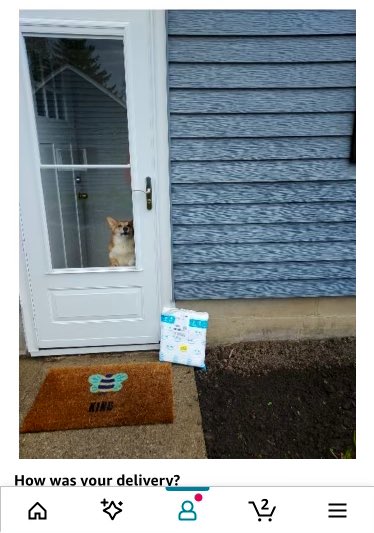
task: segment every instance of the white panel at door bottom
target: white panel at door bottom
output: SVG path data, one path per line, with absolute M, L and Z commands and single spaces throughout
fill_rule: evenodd
M 91 321 L 117 319 L 143 319 L 143 300 L 142 287 L 129 286 L 127 287 L 92 287 L 88 293 L 86 288 L 83 290 L 78 288 L 66 289 L 53 289 L 49 291 L 52 321 Z

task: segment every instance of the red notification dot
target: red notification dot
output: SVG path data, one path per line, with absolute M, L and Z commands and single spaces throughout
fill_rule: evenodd
M 195 500 L 195 501 L 199 502 L 202 501 L 203 497 L 199 492 L 198 494 L 196 494 L 194 498 Z

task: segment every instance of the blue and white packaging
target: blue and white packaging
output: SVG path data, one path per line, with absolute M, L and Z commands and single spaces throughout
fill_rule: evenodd
M 160 353 L 159 357 L 160 361 L 164 361 L 192 366 L 201 368 L 205 368 L 205 359 L 206 337 L 209 315 L 208 313 L 182 309 L 170 308 L 163 308 L 161 316 L 161 330 Z

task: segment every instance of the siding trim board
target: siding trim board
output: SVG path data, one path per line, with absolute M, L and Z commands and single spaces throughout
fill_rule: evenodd
M 316 242 L 269 243 L 265 242 L 259 243 L 248 243 L 233 244 L 229 243 L 219 244 L 192 244 L 187 247 L 183 245 L 174 245 L 173 254 L 173 261 L 174 265 L 182 263 L 186 263 L 211 264 L 214 269 L 214 263 L 223 263 L 269 262 L 274 263 L 286 261 L 319 261 L 350 260 L 355 255 L 355 245 L 354 241 L 344 241 L 342 242 L 330 242 L 328 246 L 324 243 Z
M 219 64 L 169 63 L 169 84 L 171 88 L 212 89 L 230 89 L 238 88 L 243 89 L 266 88 L 322 88 L 355 87 L 355 62 L 335 62 L 330 63 L 264 64 L 235 64 L 225 63 Z
M 299 63 L 349 61 L 355 61 L 355 35 L 345 36 L 284 36 L 280 37 L 276 36 L 266 37 L 253 36 L 237 37 L 229 36 L 211 37 L 170 37 L 168 44 L 170 62 L 187 63 L 229 63 Z
M 264 223 L 252 224 L 205 224 L 195 225 L 191 232 L 191 226 L 186 224 L 174 225 L 173 232 L 173 243 L 177 245 L 180 244 L 198 244 L 202 242 L 208 244 L 225 242 L 242 244 L 243 243 L 268 242 L 280 243 L 283 242 L 321 242 L 344 241 L 355 241 L 355 222 L 333 222 L 331 223 L 294 223 L 268 224 Z
M 296 204 L 289 203 L 281 204 L 251 204 L 229 205 L 222 207 L 218 207 L 214 205 L 197 206 L 185 205 L 174 205 L 172 211 L 172 220 L 173 224 L 191 224 L 195 226 L 199 224 L 261 224 L 291 222 L 312 222 L 316 224 L 320 222 L 354 222 L 356 218 L 356 210 L 353 202 L 337 202 L 321 203 L 317 202 L 314 204 Z
M 171 138 L 170 149 L 171 161 L 209 161 L 267 160 L 324 158 L 328 159 L 337 158 L 349 158 L 351 150 L 351 136 L 330 136 L 328 137 L 291 137 L 247 138 L 232 138 L 228 139 L 216 138 L 197 138 L 191 139 L 187 138 Z
M 273 183 L 259 184 L 255 183 L 245 184 L 241 183 L 231 184 L 218 184 L 214 187 L 210 184 L 192 184 L 174 185 L 171 189 L 174 205 L 181 204 L 192 204 L 196 205 L 205 204 L 248 204 L 292 202 L 301 203 L 310 202 L 333 201 L 338 197 L 342 201 L 354 201 L 355 195 L 354 183 L 342 181 L 329 183 L 325 182 L 321 183 L 315 182 L 291 183 Z
M 355 34 L 355 10 L 340 10 L 227 10 L 223 11 L 217 10 L 173 10 L 168 12 L 168 25 L 169 35 L 253 35 L 258 36 L 273 35 L 338 35 Z
M 326 112 L 324 113 L 281 113 L 271 114 L 267 113 L 255 114 L 200 114 L 196 115 L 176 114 L 170 114 L 170 138 L 199 138 L 253 137 L 262 138 L 270 137 L 311 136 L 329 136 L 344 135 L 351 136 L 354 122 L 354 113 L 338 113 Z
M 324 222 L 355 222 L 355 206 L 353 202 L 317 202 L 313 204 L 301 203 L 267 204 L 258 204 L 224 205 L 224 207 L 218 207 L 214 205 L 197 206 L 191 205 L 173 205 L 172 214 L 172 220 L 173 224 L 188 224 L 192 225 L 203 224 L 245 224 L 258 223 L 311 222 L 315 223 Z
M 198 10 L 177 10 L 168 12 L 169 96 L 169 122 L 175 299 L 206 299 L 353 295 L 355 288 L 355 167 L 349 162 L 355 105 L 355 12 L 351 10 Z
M 221 161 L 208 162 L 192 161 L 171 163 L 171 184 L 184 183 L 240 183 L 304 181 L 310 181 L 355 180 L 355 167 L 346 159 L 316 159 L 277 161 L 235 161 L 231 162 Z
M 201 89 L 197 90 L 193 88 L 186 89 L 180 88 L 171 89 L 169 95 L 169 109 L 171 113 L 182 113 L 186 114 L 199 113 L 267 113 L 346 112 L 353 112 L 355 108 L 355 88 L 337 88 L 332 89 L 324 88 L 304 89 L 306 88 L 287 89 L 283 88 L 261 89 Z
M 246 281 L 285 280 L 290 279 L 295 280 L 302 279 L 352 279 L 355 275 L 355 261 L 330 261 L 328 262 L 278 262 L 275 268 L 273 264 L 265 263 L 251 263 L 233 264 L 217 263 L 213 272 L 210 269 L 200 265 L 192 264 L 177 264 L 174 268 L 174 278 L 177 283 L 186 282 L 190 282 L 192 276 L 194 282 L 239 281 Z
M 351 279 L 333 280 L 319 279 L 321 280 L 306 280 L 268 281 L 242 282 L 238 281 L 199 283 L 175 283 L 175 296 L 177 300 L 182 299 L 182 294 L 184 299 L 215 299 L 238 298 L 275 298 L 310 297 L 319 297 L 323 291 L 324 296 L 333 296 L 345 294 L 347 296 L 355 295 L 355 280 Z

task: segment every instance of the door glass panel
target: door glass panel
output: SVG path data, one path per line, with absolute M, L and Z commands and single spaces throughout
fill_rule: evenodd
M 26 37 L 26 42 L 36 113 L 37 130 L 40 143 L 61 143 L 72 146 L 74 150 L 91 148 L 88 164 L 129 164 L 129 156 L 127 117 L 125 94 L 125 79 L 123 45 L 122 40 L 110 39 L 82 39 Z
M 132 221 L 131 179 L 128 131 L 123 41 L 119 39 L 95 38 L 25 37 L 31 80 L 41 165 L 42 182 L 52 264 L 53 268 L 77 268 L 111 266 L 133 266 L 133 246 L 131 223 L 121 228 L 121 224 L 115 225 L 113 221 Z M 116 237 L 116 252 L 109 258 L 108 245 L 113 232 Z M 121 168 L 107 168 L 115 165 Z
M 53 268 L 105 267 L 111 264 L 108 247 L 112 240 L 112 229 L 108 222 L 107 217 L 120 221 L 130 221 L 132 217 L 131 188 L 130 169 L 107 169 L 70 170 L 52 169 L 42 169 L 41 173 L 47 220 L 51 256 Z M 128 265 L 122 264 L 116 266 L 134 266 L 134 255 L 131 262 L 131 251 L 133 251 L 132 233 L 131 226 L 127 228 L 114 227 L 114 233 L 119 245 L 119 259 L 126 240 L 128 256 L 123 258 L 123 262 L 133 263 Z

